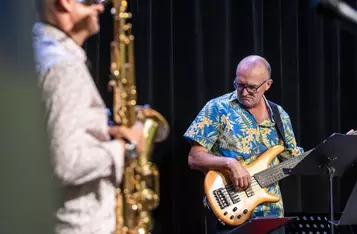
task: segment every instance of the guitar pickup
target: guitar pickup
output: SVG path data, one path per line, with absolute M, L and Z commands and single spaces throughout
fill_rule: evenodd
M 232 186 L 228 186 L 230 187 L 226 187 L 227 193 L 228 191 L 229 196 L 234 204 L 238 203 L 239 201 L 240 203 L 240 199 L 239 194 L 236 189 Z
M 247 197 L 251 197 L 255 195 L 255 194 L 252 188 L 250 186 L 249 188 L 245 190 Z

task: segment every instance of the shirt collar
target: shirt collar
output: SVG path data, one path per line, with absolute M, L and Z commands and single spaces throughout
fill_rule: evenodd
M 231 102 L 235 101 L 239 102 L 237 97 L 237 93 L 238 92 L 234 91 L 229 95 L 229 102 Z
M 268 108 L 269 114 L 271 121 L 275 122 L 274 121 L 273 112 L 269 103 L 265 96 L 263 96 L 264 99 Z
M 33 33 L 35 37 L 40 38 L 45 41 L 50 41 L 54 40 L 64 47 L 65 51 L 66 50 L 76 57 L 77 57 L 86 61 L 87 57 L 85 52 L 82 47 L 75 42 L 71 37 L 64 32 L 58 28 L 52 25 L 46 23 L 40 22 L 38 22 L 34 24 L 33 29 Z

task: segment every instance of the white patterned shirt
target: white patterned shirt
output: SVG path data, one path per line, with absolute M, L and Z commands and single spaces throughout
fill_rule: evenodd
M 55 27 L 44 23 L 36 23 L 33 28 L 34 44 L 37 70 L 39 74 L 39 85 L 45 105 L 49 142 L 54 175 L 59 182 L 61 191 L 59 208 L 56 212 L 56 233 L 63 234 L 108 234 L 114 232 L 115 222 L 115 190 L 121 179 L 123 170 L 123 147 L 117 140 L 111 140 L 108 131 L 108 121 L 104 103 L 86 66 L 86 56 L 84 50 L 62 31 Z

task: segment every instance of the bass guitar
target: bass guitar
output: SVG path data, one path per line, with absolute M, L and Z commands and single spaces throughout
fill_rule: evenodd
M 312 150 L 308 151 L 303 154 L 284 161 L 272 167 L 269 167 L 271 161 L 283 151 L 285 147 L 278 145 L 270 148 L 261 155 L 252 163 L 245 166 L 245 167 L 250 174 L 252 183 L 250 187 L 244 191 L 239 191 L 234 188 L 229 179 L 228 172 L 209 171 L 205 176 L 204 185 L 205 194 L 210 207 L 220 221 L 231 226 L 238 226 L 248 220 L 253 210 L 260 204 L 265 202 L 272 203 L 280 201 L 280 197 L 276 195 L 268 193 L 267 188 L 270 185 L 290 175 L 284 173 L 283 168 L 294 168 L 303 158 L 309 154 Z

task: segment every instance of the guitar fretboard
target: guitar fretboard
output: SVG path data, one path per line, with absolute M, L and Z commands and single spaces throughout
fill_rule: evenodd
M 312 149 L 308 151 L 299 156 L 294 157 L 288 160 L 282 162 L 277 165 L 274 166 L 255 174 L 254 177 L 258 183 L 259 183 L 262 188 L 266 187 L 276 182 L 277 182 L 286 177 L 290 175 L 285 173 L 284 173 L 283 169 L 291 169 L 293 168 L 309 154 L 314 149 Z

